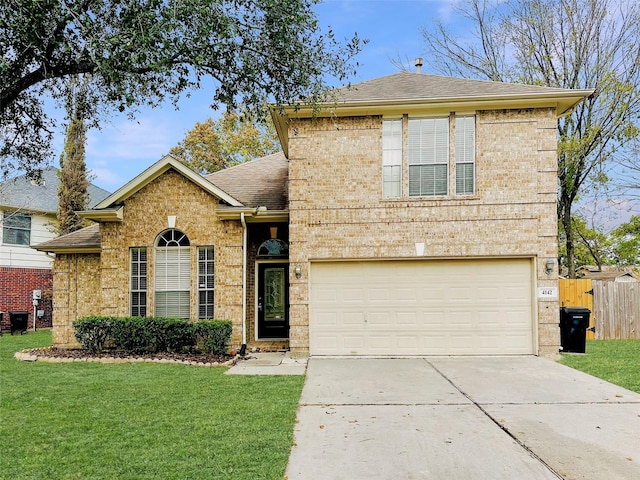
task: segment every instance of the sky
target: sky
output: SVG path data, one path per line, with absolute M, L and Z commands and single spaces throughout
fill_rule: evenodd
M 330 26 L 338 39 L 351 38 L 356 32 L 360 38 L 369 40 L 356 60 L 360 65 L 357 76 L 349 79 L 351 84 L 394 73 L 399 70 L 390 59 L 397 58 L 408 59 L 412 69 L 414 57 L 426 57 L 421 28 L 429 25 L 436 18 L 440 19 L 451 29 L 463 35 L 469 35 L 460 19 L 456 17 L 454 9 L 459 0 L 326 0 L 314 7 L 320 23 L 325 29 Z M 191 93 L 190 98 L 185 98 L 178 104 L 179 111 L 169 102 L 155 109 L 141 109 L 133 122 L 124 115 L 113 114 L 101 130 L 93 129 L 88 132 L 86 150 L 86 164 L 92 175 L 94 184 L 107 190 L 113 192 L 164 156 L 171 148 L 179 143 L 197 122 L 204 122 L 208 117 L 219 118 L 220 112 L 210 109 L 212 90 L 205 88 Z M 623 200 L 617 207 L 607 206 L 607 224 L 611 227 L 628 220 L 631 214 L 640 214 L 640 204 L 630 205 Z M 64 133 L 62 129 L 56 137 L 54 146 L 57 159 L 64 143 Z M 587 195 L 585 201 L 588 215 L 599 208 Z M 437 73 L 429 67 L 428 58 L 424 60 L 423 73 Z M 62 111 L 58 116 L 60 125 L 64 116 Z
M 133 122 L 124 115 L 112 115 L 107 123 L 100 130 L 94 129 L 88 131 L 86 149 L 86 163 L 93 177 L 93 183 L 109 191 L 115 191 L 166 154 L 185 137 L 186 133 L 194 127 L 196 122 L 203 122 L 209 117 L 218 118 L 220 113 L 210 108 L 212 93 L 206 87 L 181 100 L 178 112 L 170 102 L 156 109 L 141 109 Z M 349 79 L 354 83 L 398 72 L 390 59 L 398 56 L 412 58 L 421 56 L 422 46 L 420 28 L 436 16 L 448 17 L 453 0 L 326 0 L 315 7 L 321 25 L 332 28 L 338 39 L 353 36 L 357 31 L 358 37 L 370 40 L 357 59 L 361 66 L 356 77 Z M 58 158 L 64 143 L 64 132 L 61 127 L 55 141 L 55 158 Z M 56 115 L 61 126 L 64 111 Z M 422 71 L 428 73 L 426 66 Z

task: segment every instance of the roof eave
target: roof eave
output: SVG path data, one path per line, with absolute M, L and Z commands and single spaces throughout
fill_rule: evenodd
M 46 216 L 54 217 L 58 214 L 56 211 L 52 211 L 39 209 L 35 209 L 24 206 L 1 205 L 0 206 L 0 211 L 10 211 L 23 212 L 27 214 L 32 214 Z
M 320 117 L 337 116 L 390 115 L 405 114 L 424 114 L 427 109 L 430 114 L 448 113 L 454 110 L 483 110 L 525 108 L 555 108 L 557 117 L 561 117 L 568 114 L 578 103 L 595 92 L 591 89 L 585 90 L 569 90 L 562 92 L 492 95 L 461 96 L 420 99 L 368 100 L 327 104 L 319 110 L 314 111 L 310 105 L 299 105 L 282 107 L 271 105 L 271 114 L 285 154 L 288 159 L 288 123 L 291 118 L 310 118 L 315 115 Z
M 30 247 L 36 250 L 43 252 L 58 254 L 76 254 L 80 253 L 84 254 L 95 253 L 101 253 L 101 249 L 100 245 L 91 245 L 59 246 L 48 246 L 45 244 L 41 244 Z
M 266 207 L 250 208 L 219 207 L 216 211 L 216 214 L 220 220 L 235 220 L 240 221 L 244 213 L 244 218 L 247 223 L 262 223 L 288 221 L 289 213 L 287 210 L 267 210 Z
M 123 221 L 123 215 L 124 206 L 117 206 L 119 207 L 93 210 L 80 211 L 74 212 L 82 218 L 92 220 L 98 222 L 114 222 L 119 223 Z
M 595 90 L 568 90 L 568 93 L 553 92 L 542 94 L 538 93 L 494 95 L 485 95 L 442 97 L 419 99 L 369 100 L 364 101 L 340 102 L 333 104 L 326 104 L 322 109 L 314 113 L 318 116 L 328 116 L 332 115 L 345 116 L 368 114 L 379 114 L 397 110 L 406 113 L 413 113 L 427 109 L 449 111 L 461 108 L 479 110 L 501 109 L 508 108 L 532 108 L 555 107 L 558 115 L 561 116 L 571 109 L 582 100 L 592 94 Z M 308 118 L 314 114 L 311 107 L 302 105 L 297 107 L 284 107 L 287 118 Z

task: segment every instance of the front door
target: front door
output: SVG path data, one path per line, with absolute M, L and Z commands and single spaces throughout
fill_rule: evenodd
M 289 336 L 288 303 L 288 263 L 260 263 L 258 266 L 258 339 L 287 339 Z

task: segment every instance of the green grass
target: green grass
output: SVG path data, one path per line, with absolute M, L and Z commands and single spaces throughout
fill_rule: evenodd
M 42 331 L 20 336 L 3 335 L 0 341 L 0 479 L 229 479 L 282 479 L 292 444 L 296 410 L 304 379 L 300 376 L 257 377 L 224 375 L 226 368 L 210 368 L 148 363 L 119 364 L 19 362 L 12 357 L 17 350 L 51 345 L 50 331 Z
M 588 340 L 585 346 L 586 355 L 579 355 L 563 354 L 560 363 L 603 379 L 633 391 L 640 393 L 640 340 Z

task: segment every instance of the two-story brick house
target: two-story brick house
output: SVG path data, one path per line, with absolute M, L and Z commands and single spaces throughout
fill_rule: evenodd
M 317 115 L 305 107 L 272 111 L 284 152 L 202 177 L 167 156 L 85 214 L 99 225 L 40 245 L 38 249 L 57 253 L 54 278 L 54 342 L 62 346 L 75 346 L 71 322 L 84 315 L 167 315 L 188 318 L 226 318 L 233 321 L 233 347 L 288 348 L 294 353 L 320 355 L 542 354 L 553 357 L 559 349 L 557 282 L 556 161 L 557 119 L 591 92 L 458 79 L 402 72 L 341 89 L 336 102 Z

